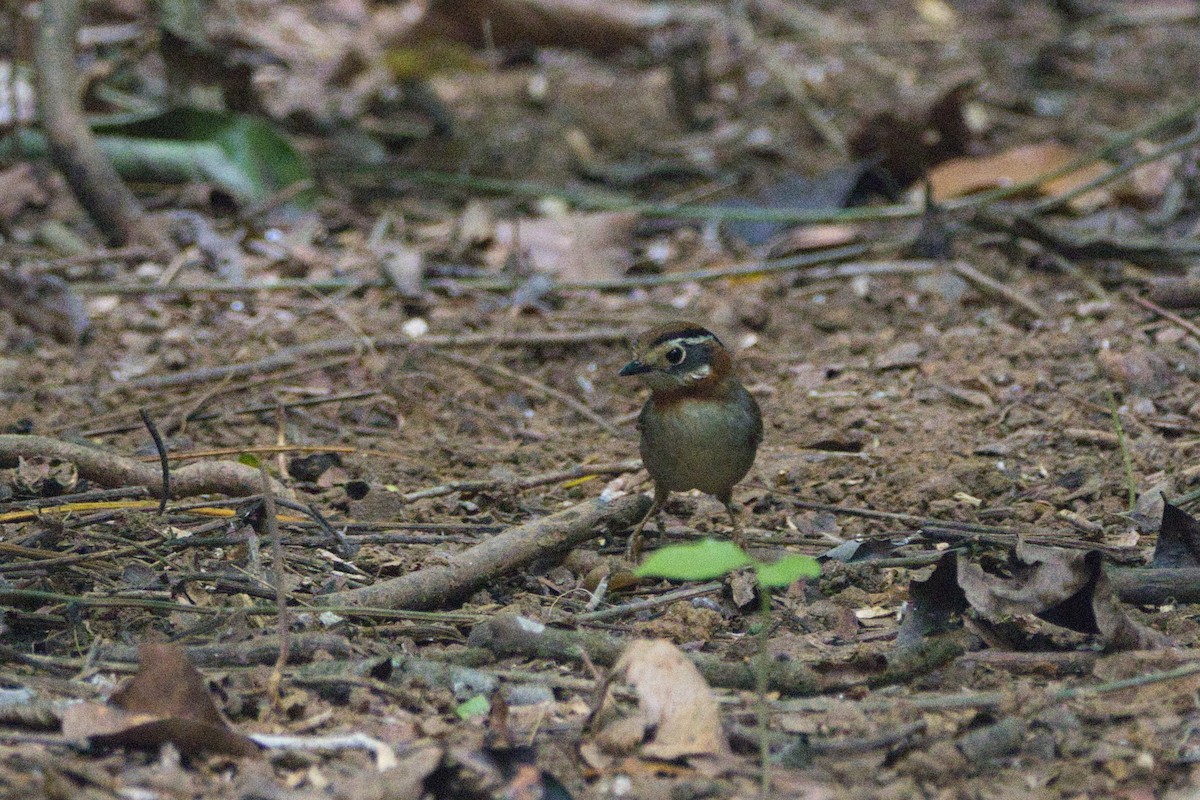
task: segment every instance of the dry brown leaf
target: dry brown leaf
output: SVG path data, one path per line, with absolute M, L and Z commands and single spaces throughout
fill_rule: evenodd
M 1031 544 L 1020 539 L 1016 545 L 1011 577 L 991 575 L 977 565 L 961 559 L 957 563 L 957 581 L 971 607 L 987 620 L 997 622 L 1009 616 L 1035 615 L 1049 622 L 1081 632 L 1099 634 L 1108 650 L 1148 649 L 1165 647 L 1169 642 L 1165 636 L 1133 620 L 1121 605 L 1102 567 L 1102 555 L 1097 551 L 1080 551 Z
M 1028 181 L 1048 172 L 1062 168 L 1080 156 L 1078 151 L 1056 142 L 1044 142 L 1019 146 L 990 156 L 953 158 L 929 170 L 929 178 L 935 202 Z M 1059 196 L 1107 173 L 1113 166 L 1105 162 L 1095 162 L 1060 177 L 1045 182 L 1037 187 L 1037 193 L 1049 197 Z M 1068 205 L 1077 212 L 1095 208 L 1109 201 L 1112 195 L 1104 189 L 1095 189 L 1073 199 Z
M 85 738 L 95 744 L 153 748 L 168 742 L 174 744 L 182 754 L 219 753 L 242 756 L 255 755 L 261 751 L 252 740 L 232 730 L 214 703 L 199 672 L 192 666 L 185 652 L 177 646 L 165 644 L 147 644 L 139 648 L 139 671 L 127 684 L 112 695 L 109 704 L 82 703 L 69 707 L 63 718 L 62 731 L 67 738 Z
M 638 216 L 629 212 L 598 212 L 504 223 L 497 226 L 493 245 L 487 253 L 487 260 L 494 267 L 500 267 L 515 249 L 526 258 L 535 270 L 553 275 L 560 280 L 569 281 L 607 280 L 621 276 L 630 262 L 633 234 Z
M 656 759 L 671 760 L 692 756 L 723 756 L 729 751 L 721 724 L 719 709 L 708 685 L 697 669 L 680 650 L 668 641 L 639 639 L 630 643 L 615 666 L 615 672 L 633 687 L 638 695 L 641 713 L 654 732 L 650 741 L 642 747 L 643 754 Z

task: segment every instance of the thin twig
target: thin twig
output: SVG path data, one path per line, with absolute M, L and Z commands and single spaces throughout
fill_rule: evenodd
M 642 463 L 640 460 L 590 465 L 579 465 L 565 470 L 561 470 L 508 480 L 504 479 L 470 480 L 447 483 L 401 495 L 403 502 L 408 503 L 423 499 L 443 496 L 457 492 L 476 492 L 491 491 L 503 489 L 522 490 L 553 483 L 589 478 L 594 476 L 620 474 L 637 471 L 642 468 Z
M 1184 330 L 1200 342 L 1200 327 L 1178 315 L 1147 299 L 1130 291 L 1125 293 L 1127 297 L 1135 303 L 1173 323 Z
M 1132 458 L 1126 439 L 1124 427 L 1120 417 L 1119 408 L 1114 395 L 1109 391 L 1108 396 L 1108 408 L 1117 439 L 1118 447 L 1122 457 L 1123 467 L 1126 479 L 1128 496 L 1128 511 L 1132 512 L 1136 506 L 1137 496 L 1137 490 Z
M 616 426 L 575 398 L 559 390 L 529 376 L 520 374 L 501 365 L 483 362 L 473 358 L 447 351 L 441 351 L 439 355 L 449 361 L 483 371 L 489 372 L 520 384 L 548 397 L 555 399 L 573 411 L 599 427 L 606 432 L 615 436 L 620 435 L 620 431 Z
M 170 467 L 165 445 L 147 409 L 143 407 L 139 409 L 140 417 L 151 436 L 156 449 L 162 472 L 162 485 L 161 496 L 158 514 L 162 516 L 165 512 L 170 492 Z
M 813 100 L 803 80 L 792 67 L 788 65 L 771 44 L 760 37 L 745 12 L 744 7 L 739 7 L 739 12 L 730 21 L 737 38 L 741 40 L 743 49 L 752 57 L 756 57 L 768 73 L 778 81 L 799 109 L 807 122 L 836 153 L 844 158 L 849 157 L 849 148 L 844 134 L 829 120 L 824 112 Z
M 657 607 L 670 604 L 677 601 L 689 599 L 721 590 L 725 584 L 721 582 L 711 582 L 664 593 L 656 597 L 628 603 L 622 605 L 585 613 L 574 615 L 570 621 L 576 623 L 594 622 L 624 616 Z
M 1040 319 L 1045 317 L 1045 311 L 1035 302 L 1016 290 L 986 275 L 965 262 L 956 261 L 951 264 L 951 269 L 957 274 L 978 287 L 999 296 L 1022 309 L 1036 318 Z
M 1099 176 L 1064 193 L 1046 198 L 1034 203 L 1028 210 L 1032 213 L 1044 213 L 1060 209 L 1072 200 L 1078 197 L 1110 183 L 1146 164 L 1154 162 L 1174 153 L 1193 147 L 1200 142 L 1200 124 L 1191 131 L 1169 142 L 1152 152 L 1140 155 L 1111 169 Z
M 263 524 L 270 537 L 277 612 L 277 626 L 279 642 L 279 652 L 267 684 L 273 707 L 280 709 L 280 687 L 290 648 L 290 628 L 288 606 L 289 593 L 286 586 L 286 575 L 280 529 L 276 519 L 276 506 L 270 478 L 264 464 L 260 463 L 259 468 L 262 486 L 263 512 Z
M 346 393 L 324 397 L 307 398 L 282 404 L 285 409 L 312 407 L 332 403 L 374 398 L 381 393 L 377 390 Z M 187 418 L 188 421 L 205 421 L 224 417 L 257 415 L 271 410 L 275 406 L 266 404 L 259 404 L 229 411 L 211 412 L 192 415 Z M 86 437 L 93 437 L 125 432 L 135 429 L 135 425 L 118 425 L 105 428 L 87 428 L 81 434 Z M 243 391 L 258 383 L 266 383 L 261 381 L 225 387 L 225 391 Z M 109 415 L 103 415 L 88 422 L 93 425 L 98 420 L 108 419 L 123 415 L 124 411 Z M 187 454 L 176 454 L 170 456 L 176 460 L 188 458 Z M 227 450 L 237 454 L 250 451 L 227 447 Z M 286 374 L 273 376 L 271 380 L 282 380 Z M 364 454 L 370 453 L 378 455 L 380 451 L 358 451 Z M 61 433 L 63 429 L 75 426 L 65 426 L 55 432 Z
M 111 385 L 109 389 L 162 389 L 235 377 L 250 376 L 292 367 L 317 357 L 353 353 L 369 349 L 367 342 L 357 336 L 316 341 L 283 349 L 269 356 L 254 361 L 196 369 L 167 375 L 151 376 Z M 630 338 L 630 331 L 615 329 L 595 329 L 580 331 L 540 331 L 499 335 L 490 333 L 447 335 L 428 335 L 418 338 L 391 335 L 374 338 L 368 345 L 378 350 L 416 347 L 476 347 L 489 345 L 504 346 L 571 345 L 598 342 L 624 341 Z

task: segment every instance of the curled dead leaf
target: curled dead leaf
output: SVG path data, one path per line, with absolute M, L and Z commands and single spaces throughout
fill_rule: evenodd
M 1052 624 L 1081 633 L 1097 635 L 1109 651 L 1162 648 L 1170 644 L 1166 636 L 1132 619 L 1122 606 L 1104 570 L 1102 553 L 1036 545 L 1020 540 L 1013 551 L 1005 574 L 997 574 L 952 553 L 942 557 L 930 578 L 910 584 L 910 608 L 900 631 L 899 642 L 903 648 L 918 643 L 922 637 L 950 628 L 954 617 L 970 609 L 976 613 L 975 624 L 982 627 L 1017 616 L 1035 616 Z
M 642 640 L 630 642 L 615 666 L 615 673 L 633 687 L 639 697 L 639 715 L 644 721 L 644 730 L 652 730 L 651 739 L 642 747 L 642 753 L 652 758 L 670 760 L 692 757 L 720 757 L 728 753 L 728 746 L 721 724 L 719 709 L 708 685 L 698 670 L 680 650 L 666 640 Z
M 139 671 L 128 683 L 112 695 L 108 704 L 80 703 L 69 707 L 64 714 L 62 728 L 65 737 L 85 740 L 98 745 L 155 748 L 170 741 L 185 756 L 210 753 L 244 756 L 259 754 L 260 748 L 253 741 L 232 729 L 213 701 L 200 675 L 181 648 L 167 644 L 147 644 L 139 648 Z

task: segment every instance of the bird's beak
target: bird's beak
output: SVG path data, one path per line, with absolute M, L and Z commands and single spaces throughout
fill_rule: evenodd
M 652 371 L 652 367 L 650 367 L 636 359 L 623 366 L 617 375 L 622 376 L 631 376 L 646 373 Z

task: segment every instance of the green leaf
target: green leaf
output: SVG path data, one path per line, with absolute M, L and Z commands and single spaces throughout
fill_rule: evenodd
M 820 576 L 820 566 L 817 560 L 808 556 L 796 555 L 789 555 L 773 563 L 756 563 L 755 567 L 758 579 L 761 586 L 770 588 L 787 586 L 801 578 L 815 578 Z
M 669 546 L 658 550 L 649 556 L 633 573 L 640 577 L 658 577 L 676 580 L 704 580 L 722 576 L 735 569 L 752 563 L 750 558 L 736 545 L 731 542 L 708 539 L 695 544 Z
M 490 711 L 490 702 L 486 696 L 482 695 L 476 695 L 460 704 L 456 707 L 455 712 L 461 719 L 465 720 L 475 717 L 479 717 L 487 715 Z
M 180 107 L 155 116 L 118 124 L 95 125 L 99 143 L 122 176 L 128 180 L 172 183 L 199 180 L 209 181 L 223 188 L 244 204 L 258 202 L 297 182 L 313 178 L 311 168 L 289 141 L 265 120 L 241 114 Z M 315 199 L 315 191 L 299 193 L 293 202 L 300 207 L 308 207 Z
M 237 459 L 238 463 L 251 467 L 256 469 L 260 467 L 260 460 L 254 453 L 241 453 Z

